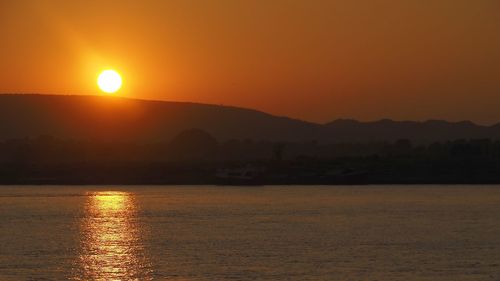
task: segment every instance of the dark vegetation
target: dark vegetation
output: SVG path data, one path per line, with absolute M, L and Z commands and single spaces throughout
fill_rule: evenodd
M 219 184 L 357 184 L 380 183 L 500 183 L 500 142 L 487 139 L 461 140 L 433 143 L 425 145 L 414 145 L 407 139 L 394 142 L 342 143 L 323 144 L 316 142 L 281 142 L 241 140 L 218 141 L 205 131 L 195 129 L 182 132 L 170 141 L 145 144 L 130 142 L 100 142 L 64 140 L 48 136 L 28 139 L 14 139 L 0 142 L 0 183 L 5 184 Z M 216 176 L 221 170 L 232 171 L 246 169 L 252 172 L 249 178 L 224 179 Z

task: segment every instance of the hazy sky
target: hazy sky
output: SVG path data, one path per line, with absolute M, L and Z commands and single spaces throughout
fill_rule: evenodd
M 265 0 L 134 1 L 0 0 L 0 92 L 27 93 L 99 94 L 95 81 L 98 71 L 113 67 L 122 73 L 125 85 L 119 95 L 137 98 L 200 102 L 241 106 L 313 121 L 323 122 L 343 117 L 370 120 L 383 118 L 420 120 L 431 119 L 463 120 L 469 119 L 479 123 L 490 124 L 500 121 L 500 0 L 396 0 L 390 1 L 368 0 L 323 1 Z

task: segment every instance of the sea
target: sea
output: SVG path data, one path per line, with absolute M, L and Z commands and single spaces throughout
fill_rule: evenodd
M 83 281 L 160 280 L 353 280 L 500 280 L 500 185 L 368 185 L 364 186 L 0 186 L 0 281 L 79 280 Z

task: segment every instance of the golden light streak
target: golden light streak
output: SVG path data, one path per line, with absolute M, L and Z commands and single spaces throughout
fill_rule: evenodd
M 76 280 L 97 281 L 114 280 L 118 281 L 125 280 L 151 280 L 149 265 L 144 256 L 144 251 L 141 239 L 142 234 L 137 222 L 137 211 L 133 195 L 126 192 L 97 192 L 89 194 L 86 204 L 84 217 L 81 223 L 82 234 L 81 253 L 79 261 L 82 271 L 75 278 Z

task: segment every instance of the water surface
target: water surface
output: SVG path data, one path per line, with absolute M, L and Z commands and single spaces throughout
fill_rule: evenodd
M 230 187 L 210 186 L 136 186 L 132 187 L 110 186 L 0 186 L 0 280 L 254 280 L 500 280 L 500 186 L 319 186 Z

